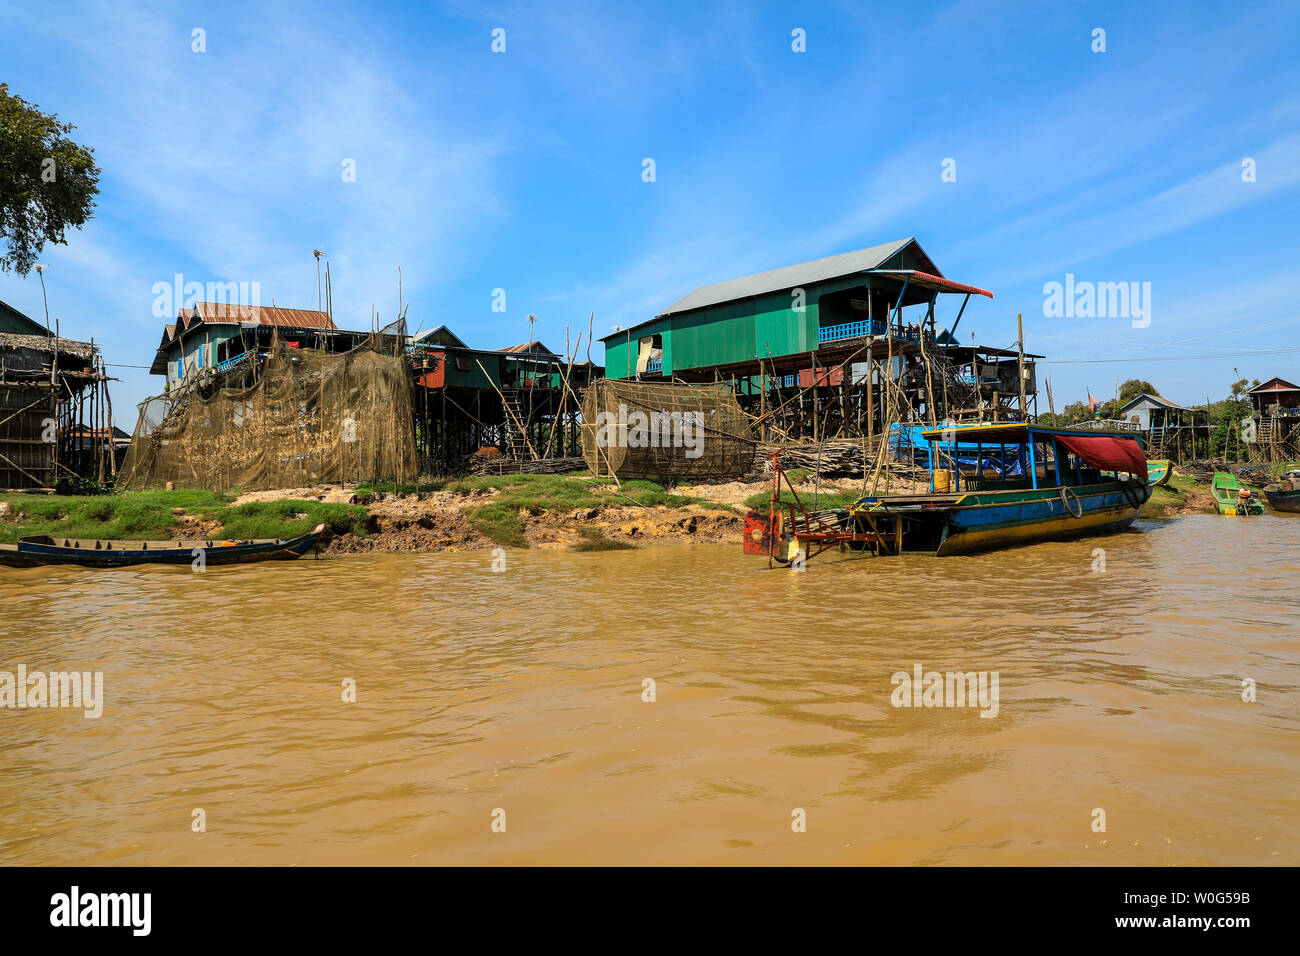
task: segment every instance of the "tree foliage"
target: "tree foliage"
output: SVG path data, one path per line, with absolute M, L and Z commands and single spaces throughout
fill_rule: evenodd
M 75 127 L 8 92 L 8 86 L 0 82 L 0 238 L 6 248 L 0 256 L 0 271 L 15 271 L 22 276 L 29 273 L 46 242 L 66 244 L 65 233 L 69 226 L 81 228 L 93 213 L 100 169 L 94 163 L 93 149 L 79 145 L 69 137 Z
M 1143 380 L 1131 379 L 1123 383 L 1119 388 L 1118 403 L 1120 407 L 1143 394 L 1157 395 L 1159 394 L 1151 383 Z

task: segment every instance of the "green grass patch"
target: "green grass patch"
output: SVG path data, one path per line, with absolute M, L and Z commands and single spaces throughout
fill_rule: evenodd
M 466 513 L 468 522 L 477 532 L 497 544 L 508 547 L 526 548 L 529 546 L 524 534 L 524 520 L 518 509 L 499 503 L 495 503 Z
M 189 511 L 218 508 L 232 500 L 227 496 L 215 492 L 185 491 L 148 491 L 101 495 L 50 495 L 12 494 L 0 496 L 21 517 L 19 521 L 0 522 L 0 542 L 12 543 L 20 537 L 46 534 L 57 537 L 121 540 L 128 539 L 167 539 L 180 523 L 172 510 L 179 508 Z
M 348 534 L 365 535 L 368 514 L 365 508 L 353 505 L 289 499 L 267 502 L 253 502 L 238 506 L 209 509 L 201 512 L 202 518 L 221 521 L 223 535 L 232 539 L 267 538 L 287 539 L 306 533 L 323 523 L 330 534 L 337 535 Z
M 636 546 L 629 542 L 607 538 L 601 528 L 584 527 L 577 530 L 583 540 L 574 545 L 572 550 L 578 552 L 590 552 L 634 549 Z
M 0 522 L 0 542 L 13 543 L 20 537 L 46 534 L 58 538 L 121 540 L 167 540 L 180 533 L 184 523 L 175 511 L 222 523 L 220 534 L 230 538 L 291 538 L 306 532 L 323 522 L 334 534 L 365 534 L 367 511 L 359 506 L 292 500 L 252 503 L 236 507 L 231 505 L 232 496 L 206 491 L 178 490 L 126 492 L 104 495 L 48 495 L 12 494 L 0 496 L 12 509 L 9 521 Z
M 445 491 L 467 496 L 475 492 L 495 491 L 496 495 L 490 503 L 466 511 L 467 519 L 476 531 L 498 544 L 514 547 L 527 547 L 524 531 L 524 514 L 535 516 L 547 511 L 562 512 L 584 509 L 600 509 L 630 504 L 643 507 L 682 507 L 692 504 L 708 507 L 717 505 L 694 496 L 674 493 L 661 484 L 647 480 L 626 480 L 619 488 L 609 478 L 597 478 L 586 474 L 554 475 L 515 474 L 496 476 L 475 476 L 448 482 Z
M 1170 485 L 1156 486 L 1152 491 L 1152 495 L 1142 509 L 1141 516 L 1145 518 L 1156 518 L 1168 516 L 1169 512 L 1176 509 L 1180 509 L 1186 505 L 1186 496 L 1185 489 L 1188 484 L 1195 484 L 1189 478 L 1182 488 L 1175 486 L 1171 487 L 1176 480 L 1176 476 L 1170 478 Z

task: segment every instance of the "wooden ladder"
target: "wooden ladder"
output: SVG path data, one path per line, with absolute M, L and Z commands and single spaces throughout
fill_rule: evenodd
M 504 424 L 506 439 L 506 452 L 508 457 L 524 461 L 529 457 L 527 439 L 519 426 L 527 426 L 522 398 L 522 389 L 510 388 L 502 391 L 503 403 L 506 411 Z

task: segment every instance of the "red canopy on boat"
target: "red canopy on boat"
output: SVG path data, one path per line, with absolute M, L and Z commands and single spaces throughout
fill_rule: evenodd
M 1090 466 L 1098 469 L 1124 472 L 1145 477 L 1147 473 L 1146 458 L 1137 440 L 1100 436 L 1089 436 L 1056 434 L 1055 441 Z

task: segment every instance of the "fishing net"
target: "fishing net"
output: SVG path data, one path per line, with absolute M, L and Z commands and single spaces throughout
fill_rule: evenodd
M 626 478 L 675 479 L 727 479 L 743 476 L 754 465 L 754 445 L 747 416 L 740 407 L 731 388 L 726 385 L 689 385 L 646 383 L 601 379 L 588 388 L 583 398 L 581 432 L 584 459 L 594 474 Z
M 399 350 L 383 336 L 373 336 L 371 345 L 335 354 L 292 348 L 277 340 L 272 345 L 256 384 L 246 388 L 220 388 L 205 397 L 193 389 L 149 399 L 140 406 L 140 415 L 118 483 L 131 490 L 163 487 L 253 491 L 349 481 L 398 481 L 415 479 L 416 465 L 409 366 Z

